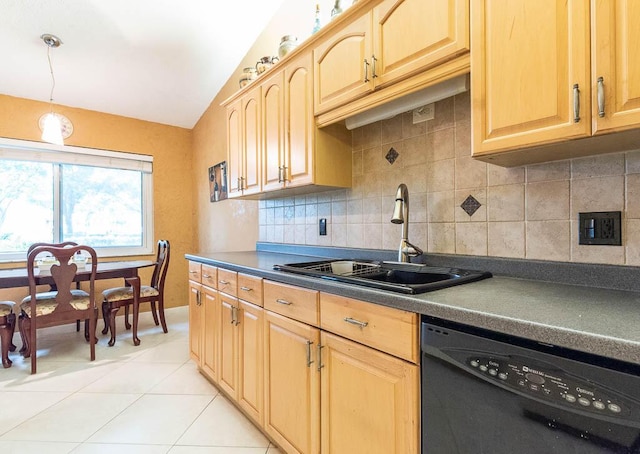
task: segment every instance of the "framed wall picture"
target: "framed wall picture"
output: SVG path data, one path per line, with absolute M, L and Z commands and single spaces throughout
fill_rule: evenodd
M 209 168 L 208 170 L 210 193 L 210 202 L 216 202 L 226 199 L 228 194 L 227 189 L 227 181 L 226 160 Z

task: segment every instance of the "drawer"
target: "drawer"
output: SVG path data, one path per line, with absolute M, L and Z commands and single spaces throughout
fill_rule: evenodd
M 321 292 L 320 299 L 321 328 L 360 343 L 418 364 L 419 360 L 418 316 L 417 314 L 362 301 Z
M 217 275 L 218 274 L 217 280 L 218 284 L 217 288 L 219 291 L 227 294 L 233 296 L 237 296 L 237 272 L 226 270 L 219 267 Z
M 201 281 L 201 264 L 197 262 L 189 261 L 189 272 L 188 270 L 190 280 L 200 283 Z
M 318 291 L 306 289 L 290 285 L 277 283 L 269 281 L 264 281 L 264 308 L 299 321 L 315 326 L 319 325 L 318 295 Z
M 238 288 L 237 290 L 239 299 L 252 303 L 263 308 L 263 289 L 262 278 L 257 277 L 240 273 L 238 273 L 237 282 Z
M 217 268 L 212 266 L 203 264 L 201 268 L 201 283 L 206 286 L 217 290 Z

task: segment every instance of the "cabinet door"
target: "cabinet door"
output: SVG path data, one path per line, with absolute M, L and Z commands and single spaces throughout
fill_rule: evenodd
M 319 340 L 319 330 L 307 325 L 265 310 L 264 354 L 265 359 L 265 431 L 289 454 L 299 453 L 310 454 L 319 452 L 320 423 L 319 418 L 320 380 L 317 368 L 316 353 Z
M 322 331 L 322 369 L 321 412 L 322 454 L 343 454 L 360 453 L 375 454 L 419 454 L 419 367 L 378 351 Z
M 264 391 L 263 366 L 264 359 L 263 348 L 264 337 L 263 332 L 263 309 L 255 305 L 239 300 L 239 373 L 238 400 L 239 404 L 245 411 L 250 416 L 262 427 L 263 423 L 263 395 Z
M 469 0 L 386 0 L 373 9 L 374 39 L 375 66 L 374 79 L 376 86 L 382 86 L 428 68 L 469 51 Z
M 281 70 L 267 79 L 262 84 L 262 104 L 263 138 L 262 187 L 263 191 L 269 191 L 283 188 L 283 174 L 285 142 L 285 119 L 284 92 L 283 88 L 284 82 L 284 76 Z
M 590 102 L 589 10 L 586 1 L 546 0 L 533 1 L 509 0 L 484 0 L 472 2 L 471 21 L 471 34 L 472 44 L 471 65 L 473 129 L 473 155 L 543 144 L 591 135 Z
M 202 324 L 201 295 L 201 285 L 193 281 L 189 281 L 189 334 L 190 356 L 196 363 L 199 367 L 201 364 L 201 344 Z
M 226 112 L 227 120 L 227 157 L 228 197 L 236 197 L 242 194 L 240 183 L 240 179 L 243 175 L 243 157 L 241 111 L 241 101 L 238 100 L 227 106 Z
M 594 32 L 592 85 L 593 89 L 593 129 L 595 133 L 626 129 L 640 125 L 640 55 L 637 50 L 640 45 L 640 2 L 633 0 L 599 0 L 592 2 L 595 28 Z M 598 96 L 604 102 L 598 103 Z M 605 114 L 600 118 L 601 111 Z M 598 78 L 602 78 L 600 84 Z
M 244 154 L 244 159 L 242 187 L 243 196 L 260 192 L 261 188 L 261 112 L 260 86 L 257 86 L 242 97 L 242 123 Z
M 313 95 L 312 62 L 311 53 L 306 52 L 288 64 L 285 69 L 285 98 L 287 125 L 287 137 L 285 150 L 286 186 L 299 186 L 313 183 L 314 149 L 313 135 L 315 128 L 315 124 L 313 112 Z
M 371 14 L 369 13 L 347 24 L 344 28 L 329 36 L 315 47 L 313 51 L 314 65 L 314 84 L 315 88 L 314 111 L 316 115 L 355 99 L 373 90 L 371 59 L 373 53 L 371 35 L 372 29 Z
M 230 396 L 237 401 L 238 371 L 238 333 L 237 324 L 239 323 L 238 314 L 238 299 L 219 292 L 221 312 L 220 320 L 219 355 L 218 385 Z
M 202 340 L 202 359 L 201 366 L 203 373 L 209 377 L 214 382 L 218 382 L 218 368 L 217 364 L 218 354 L 218 339 L 220 320 L 220 306 L 217 291 L 203 285 L 201 294 L 202 326 L 202 332 L 201 336 Z

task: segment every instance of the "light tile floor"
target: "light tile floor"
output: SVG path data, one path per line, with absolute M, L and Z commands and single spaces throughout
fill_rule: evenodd
M 0 454 L 95 453 L 144 454 L 282 454 L 268 439 L 202 376 L 189 358 L 188 337 L 188 307 L 166 309 L 169 332 L 165 334 L 153 324 L 150 312 L 141 314 L 139 333 L 142 345 L 133 347 L 130 331 L 124 331 L 122 316 L 117 319 L 118 337 L 115 347 L 107 347 L 107 336 L 100 335 L 101 321 L 98 330 L 99 341 L 96 347 L 96 361 L 89 362 L 89 349 L 82 332 L 76 333 L 74 325 L 39 330 L 38 342 L 38 373 L 30 376 L 30 362 L 13 352 L 10 357 L 14 362 L 10 369 L 0 369 Z M 13 342 L 21 346 L 17 332 Z

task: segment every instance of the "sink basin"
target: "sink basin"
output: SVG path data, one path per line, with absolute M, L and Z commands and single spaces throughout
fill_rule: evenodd
M 422 293 L 492 277 L 491 273 L 481 271 L 442 267 L 436 267 L 427 265 L 397 262 L 384 262 L 365 260 L 327 260 L 323 261 L 275 265 L 273 269 L 299 274 L 397 292 L 412 294 Z

